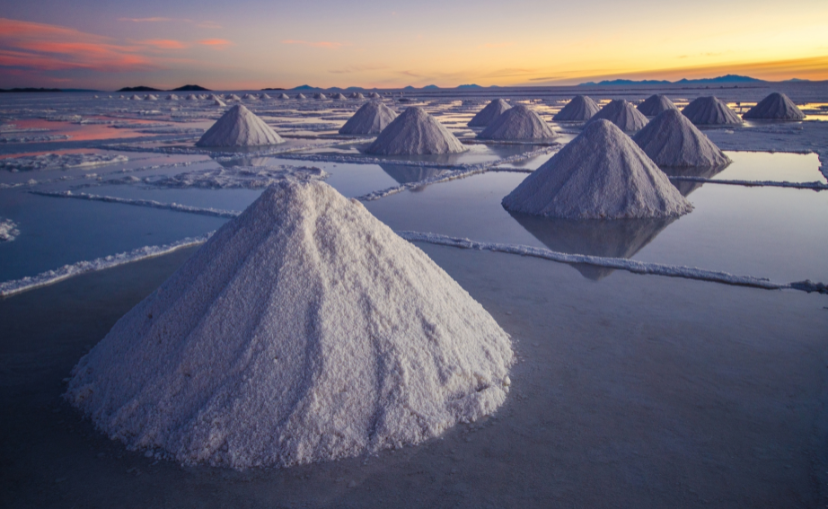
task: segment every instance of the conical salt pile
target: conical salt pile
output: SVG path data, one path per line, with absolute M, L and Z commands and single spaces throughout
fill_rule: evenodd
M 247 93 L 242 96 L 242 98 L 245 100 L 255 100 L 259 99 L 254 95 L 249 93 Z
M 175 101 L 179 100 L 179 97 L 173 94 L 171 94 L 166 97 L 167 102 L 168 101 Z
M 692 206 L 670 182 L 668 178 L 630 138 L 611 122 L 604 120 L 596 120 L 588 124 L 583 132 L 523 181 L 519 186 L 503 199 L 502 204 L 508 211 L 548 217 L 579 219 L 612 219 L 678 216 L 692 211 Z
M 130 100 L 142 100 L 144 99 L 136 94 L 132 95 L 134 96 L 131 96 Z
M 226 105 L 221 99 L 217 98 L 215 98 L 213 102 L 214 106 L 225 107 Z
M 467 125 L 470 127 L 486 127 L 495 119 L 512 106 L 502 99 L 493 100 L 470 120 Z
M 588 120 L 598 112 L 600 108 L 594 100 L 586 96 L 577 95 L 552 118 L 556 121 L 584 121 Z
M 498 140 L 549 140 L 555 138 L 556 134 L 546 122 L 536 113 L 524 105 L 517 105 L 507 110 L 496 118 L 477 136 L 481 139 Z
M 371 92 L 369 95 L 370 98 L 379 98 L 382 96 L 376 92 Z
M 624 131 L 630 132 L 639 130 L 647 124 L 648 119 L 640 112 L 628 101 L 619 99 L 620 100 L 613 100 L 606 105 L 589 120 L 586 125 L 601 119 L 608 120 Z
M 244 106 L 239 104 L 232 107 L 203 135 L 195 145 L 205 147 L 244 147 L 270 145 L 278 144 L 285 141 L 277 133 L 260 118 L 250 111 Z
M 356 201 L 346 199 L 327 184 L 286 182 L 272 186 L 240 216 L 226 224 L 170 278 L 117 322 L 107 336 L 76 364 L 65 397 L 90 417 L 100 430 L 132 449 L 147 450 L 182 463 L 233 467 L 286 466 L 349 457 L 422 442 L 461 422 L 470 422 L 495 411 L 505 401 L 513 356 L 509 337 L 477 302 L 417 247 L 401 239 Z
M 271 100 L 271 95 L 270 97 L 267 93 L 263 93 L 258 96 L 258 98 L 261 100 Z
M 186 98 L 187 101 L 191 101 L 198 100 L 198 98 L 197 96 L 193 94 L 189 94 Z
M 385 155 L 451 154 L 463 152 L 468 149 L 437 120 L 418 107 L 409 107 L 383 130 L 374 142 L 366 149 L 366 153 Z
M 324 94 L 320 93 L 315 93 L 317 94 L 314 94 L 313 98 L 317 100 L 326 100 L 327 98 Z
M 673 102 L 664 95 L 658 94 L 654 94 L 638 105 L 637 109 L 646 116 L 656 116 L 669 109 L 677 109 Z
M 360 134 L 378 134 L 397 117 L 396 113 L 384 104 L 378 101 L 371 101 L 360 107 L 357 111 L 343 126 L 339 131 L 340 134 L 355 135 Z
M 696 98 L 682 110 L 683 115 L 689 119 L 694 125 L 717 125 L 740 124 L 743 122 L 734 111 L 716 97 L 710 96 Z
M 233 94 L 229 94 L 225 96 L 225 97 L 227 101 L 241 101 L 241 98 L 237 95 Z
M 635 135 L 633 139 L 655 163 L 661 166 L 680 167 L 697 167 L 720 166 L 728 164 L 730 160 L 712 141 L 676 109 L 668 109 L 654 118 L 651 122 Z
M 363 93 L 355 92 L 351 94 L 350 94 L 349 98 L 354 99 L 363 99 L 364 97 Z
M 282 93 L 277 97 L 281 100 L 285 100 L 290 98 L 289 97 L 287 94 L 283 93 Z
M 331 96 L 331 99 L 338 100 L 345 100 L 346 98 L 344 95 L 340 93 L 336 93 Z
M 306 99 L 306 96 L 304 94 L 300 93 L 295 96 L 296 99 L 302 100 Z
M 769 95 L 743 115 L 743 119 L 791 120 L 803 120 L 805 115 L 785 94 L 774 92 Z
M 145 100 L 152 101 L 156 101 L 159 99 L 157 95 L 150 94 L 145 97 Z

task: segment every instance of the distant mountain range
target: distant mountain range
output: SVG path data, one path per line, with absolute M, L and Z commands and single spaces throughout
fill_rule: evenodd
M 125 87 L 121 89 L 117 90 L 117 92 L 163 92 L 164 90 L 146 86 L 138 86 L 134 87 Z M 205 88 L 198 85 L 191 85 L 189 84 L 187 85 L 170 90 L 175 92 L 192 91 L 210 91 L 210 89 Z
M 25 88 L 0 89 L 0 93 L 41 93 L 45 92 L 50 93 L 73 92 L 100 92 L 96 90 L 86 89 L 74 89 L 34 88 L 28 87 Z
M 714 78 L 692 79 L 683 79 L 673 82 L 665 80 L 628 80 L 622 79 L 599 81 L 601 82 L 588 82 L 580 84 L 579 86 L 618 86 L 641 85 L 660 85 L 689 84 L 694 85 L 705 84 L 758 83 L 764 81 L 752 77 L 736 75 L 727 75 Z
M 184 86 L 173 89 L 172 91 L 209 91 L 211 90 L 198 85 L 191 85 L 189 84 Z

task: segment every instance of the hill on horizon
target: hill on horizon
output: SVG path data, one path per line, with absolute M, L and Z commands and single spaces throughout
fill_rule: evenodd
M 630 80 L 624 79 L 606 80 L 598 82 L 587 82 L 579 84 L 578 86 L 615 86 L 638 85 L 661 85 L 684 84 L 713 84 L 736 83 L 759 83 L 764 81 L 762 80 L 746 76 L 728 74 L 723 76 L 712 78 L 690 79 L 684 78 L 680 80 L 672 82 L 667 80 Z
M 210 89 L 208 89 L 199 85 L 191 84 L 193 85 L 189 84 L 174 89 L 171 91 L 210 91 Z

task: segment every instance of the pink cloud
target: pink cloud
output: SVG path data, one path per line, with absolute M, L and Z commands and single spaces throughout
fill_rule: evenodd
M 338 42 L 318 41 L 314 42 L 310 41 L 294 40 L 284 40 L 280 42 L 284 44 L 299 45 L 305 45 L 311 47 L 323 48 L 328 49 L 338 49 L 345 44 Z
M 199 44 L 214 47 L 220 47 L 218 48 L 226 47 L 233 44 L 232 42 L 224 39 L 206 39 L 198 41 Z
M 149 40 L 142 41 L 139 43 L 145 45 L 161 49 L 184 49 L 188 47 L 188 44 L 176 40 L 158 39 Z

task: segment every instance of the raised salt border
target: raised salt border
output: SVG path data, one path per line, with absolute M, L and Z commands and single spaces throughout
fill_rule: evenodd
M 636 107 L 643 114 L 647 116 L 656 116 L 669 109 L 677 109 L 673 102 L 664 95 L 660 94 L 652 95 Z
M 790 120 L 794 121 L 803 120 L 805 117 L 804 113 L 783 93 L 774 92 L 766 97 L 743 115 L 744 119 Z
M 470 127 L 486 127 L 500 115 L 511 107 L 507 102 L 502 99 L 493 100 L 470 120 L 467 125 Z
M 0 169 L 15 172 L 40 170 L 52 168 L 59 169 L 70 169 L 95 167 L 104 165 L 124 163 L 128 162 L 128 157 L 121 155 L 90 153 L 74 153 L 64 154 L 47 153 L 39 155 L 11 157 L 0 160 Z
M 468 150 L 450 131 L 437 120 L 419 107 L 409 107 L 386 127 L 372 144 L 364 151 L 369 154 L 386 155 L 411 155 L 460 153 Z
M 644 152 L 616 126 L 607 120 L 599 120 L 588 123 L 583 132 L 528 177 L 501 202 L 509 211 L 549 217 L 580 219 L 610 219 L 678 216 L 690 212 L 693 207 L 670 182 L 668 178 Z
M 238 104 L 229 109 L 195 144 L 200 147 L 246 147 L 281 144 L 285 141 L 269 126 L 264 121 L 242 105 Z
M 742 122 L 738 115 L 719 99 L 713 96 L 706 96 L 697 98 L 687 105 L 681 112 L 695 125 L 724 125 L 741 124 Z
M 481 139 L 496 140 L 551 140 L 557 136 L 549 125 L 534 111 L 524 105 L 518 105 L 508 109 L 496 118 L 477 136 Z
M 370 101 L 361 106 L 351 118 L 339 129 L 339 133 L 349 135 L 378 134 L 397 117 L 396 113 L 384 104 L 378 101 Z
M 636 131 L 644 127 L 649 120 L 629 102 L 622 99 L 612 101 L 606 105 L 598 112 L 590 118 L 586 125 L 602 119 L 607 120 L 611 122 L 624 131 L 631 132 Z
M 588 120 L 598 112 L 600 108 L 594 100 L 587 96 L 577 95 L 562 108 L 552 119 L 556 121 L 584 121 Z
M 655 163 L 661 166 L 676 167 L 705 167 L 722 166 L 730 163 L 730 159 L 680 112 L 676 108 L 668 109 L 657 116 L 632 138 Z
M 226 224 L 163 285 L 119 320 L 105 338 L 77 363 L 65 397 L 88 415 L 102 431 L 133 449 L 145 449 L 183 463 L 234 467 L 287 466 L 352 456 L 419 443 L 437 435 L 459 422 L 470 422 L 494 411 L 505 401 L 513 355 L 509 338 L 488 313 L 419 249 L 396 235 L 356 201 L 346 199 L 324 183 L 283 183 L 267 189 L 242 215 Z

